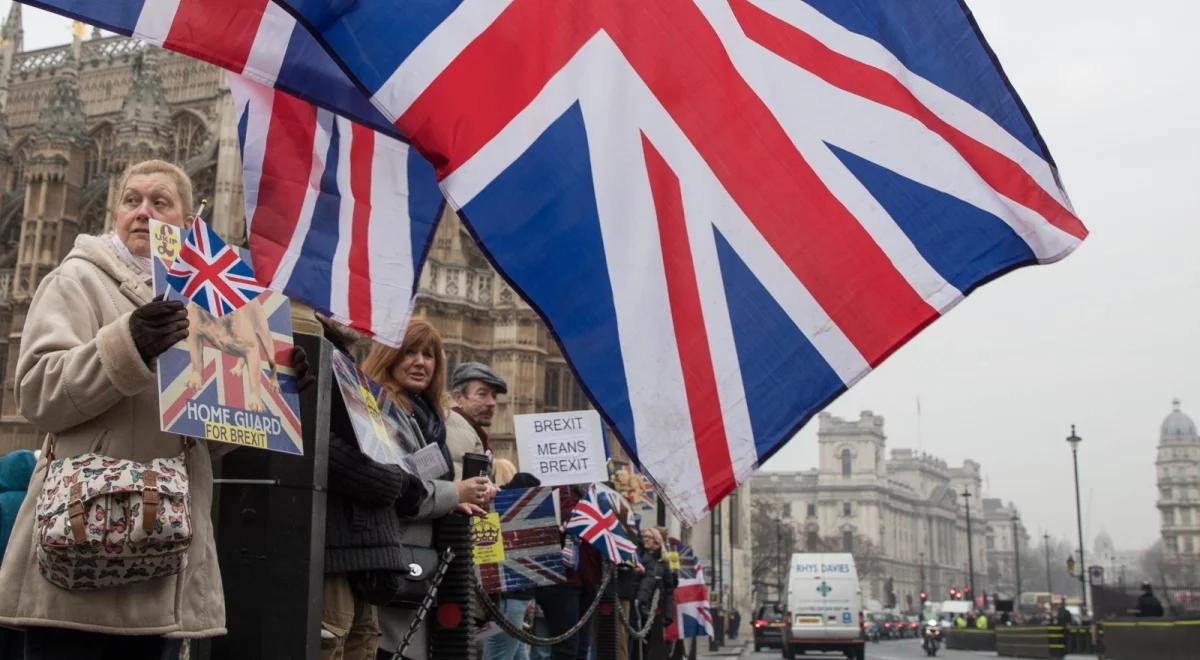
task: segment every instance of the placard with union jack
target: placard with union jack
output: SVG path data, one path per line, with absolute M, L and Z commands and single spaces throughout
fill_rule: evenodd
M 503 560 L 498 562 L 477 563 L 480 582 L 488 593 L 530 590 L 534 587 L 565 583 L 566 579 L 559 528 L 559 510 L 554 487 L 501 490 L 494 499 L 492 507 L 499 521 L 498 536 L 489 525 L 476 527 L 475 543 L 477 560 L 481 555 L 480 548 L 494 548 L 497 543 L 502 544 Z M 497 556 L 496 552 L 485 552 L 484 556 Z
M 155 292 L 188 304 L 189 336 L 156 358 L 161 426 L 165 431 L 208 440 L 294 454 L 302 454 L 302 436 L 295 376 L 290 364 L 293 345 L 289 300 L 278 292 L 264 291 L 239 307 L 217 316 L 208 312 L 167 284 L 168 270 L 183 253 L 179 228 L 152 220 L 151 226 Z M 248 260 L 248 253 L 239 249 L 239 260 Z M 249 263 L 244 262 L 245 272 L 253 273 Z

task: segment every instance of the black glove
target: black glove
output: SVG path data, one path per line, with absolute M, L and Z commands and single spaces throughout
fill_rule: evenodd
M 188 321 L 186 309 L 181 301 L 165 300 L 160 296 L 137 309 L 130 316 L 129 324 L 130 332 L 135 345 L 143 361 L 147 363 L 175 344 L 188 336 Z
M 298 392 L 302 392 L 315 383 L 315 378 L 310 372 L 310 366 L 307 357 L 306 351 L 300 346 L 294 346 L 292 350 L 291 363 L 294 373 Z

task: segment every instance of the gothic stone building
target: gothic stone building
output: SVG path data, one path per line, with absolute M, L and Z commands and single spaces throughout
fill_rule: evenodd
M 954 468 L 939 459 L 907 449 L 893 449 L 887 458 L 883 417 L 864 410 L 857 420 L 845 420 L 823 412 L 818 418 L 819 466 L 815 469 L 796 472 L 760 472 L 751 479 L 754 498 L 775 501 L 782 508 L 783 523 L 795 529 L 796 551 L 852 552 L 857 560 L 865 598 L 904 609 L 915 607 L 923 590 L 933 599 L 942 599 L 948 588 L 960 588 L 968 583 L 966 502 L 960 493 L 970 491 L 971 531 L 976 590 L 991 592 L 995 584 L 989 579 L 988 538 L 990 533 L 980 496 L 982 483 L 979 463 L 969 460 Z

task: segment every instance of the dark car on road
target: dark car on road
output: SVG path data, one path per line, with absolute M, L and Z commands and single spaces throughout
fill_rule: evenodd
M 782 648 L 783 642 L 783 629 L 787 624 L 785 614 L 782 610 L 782 606 L 777 603 L 768 603 L 757 607 L 752 625 L 754 650 L 758 651 L 765 647 L 776 648 Z

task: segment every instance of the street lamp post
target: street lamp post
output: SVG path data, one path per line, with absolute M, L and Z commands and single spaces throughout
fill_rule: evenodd
M 925 566 L 925 556 L 924 552 L 919 552 L 920 564 L 920 593 L 927 593 L 926 587 Z
M 781 603 L 785 601 L 783 592 L 785 577 L 785 561 L 790 561 L 785 557 L 784 546 L 784 540 L 782 520 L 777 519 L 778 567 L 777 565 L 778 573 L 777 585 L 778 599 Z
M 968 552 L 968 584 L 971 594 L 972 603 L 976 596 L 974 579 L 973 556 L 973 548 L 969 499 L 971 495 L 968 487 L 965 487 L 961 494 L 965 504 Z
M 1045 533 L 1043 537 L 1045 556 L 1045 562 L 1047 581 L 1047 591 L 1052 597 L 1053 593 L 1052 580 L 1050 564 L 1050 552 L 1048 543 L 1049 539 L 1049 534 Z
M 1014 605 L 1019 611 L 1021 592 L 1020 552 L 1019 517 L 1014 513 L 1012 520 L 1015 575 L 1016 581 L 1016 592 L 1014 600 Z
M 1071 435 L 1066 438 L 1071 447 L 1073 459 L 1075 487 L 1075 493 L 1077 512 L 1077 525 L 1080 559 L 1080 572 L 1079 576 L 1082 596 L 1084 613 L 1088 612 L 1088 597 L 1086 581 L 1086 563 L 1084 553 L 1084 542 L 1083 538 L 1079 476 L 1077 453 L 1078 447 L 1082 439 L 1076 433 L 1075 426 L 1071 425 Z

